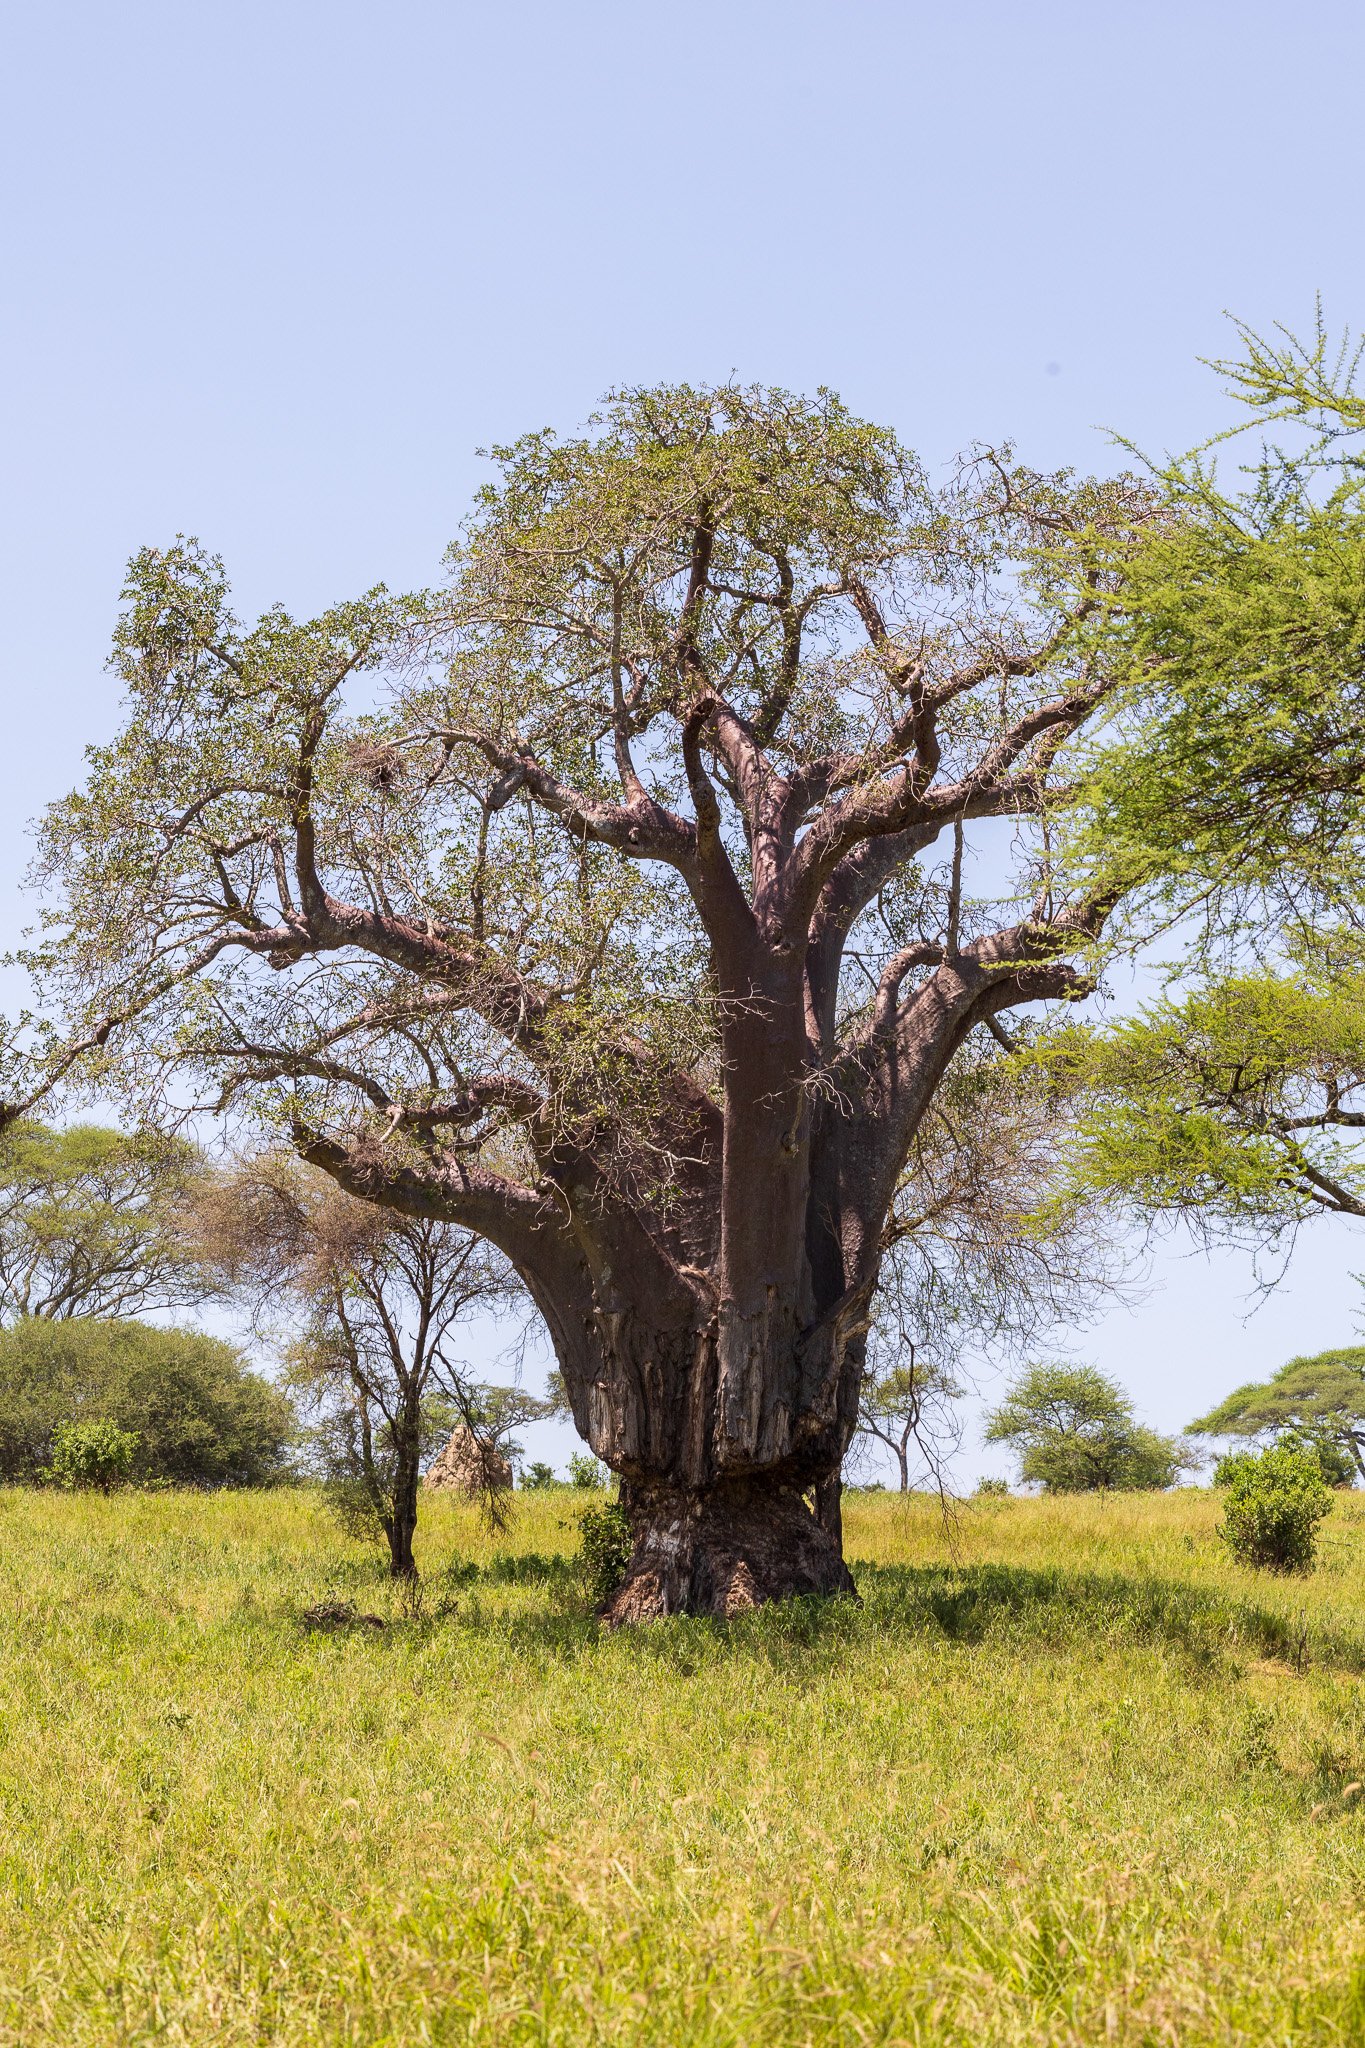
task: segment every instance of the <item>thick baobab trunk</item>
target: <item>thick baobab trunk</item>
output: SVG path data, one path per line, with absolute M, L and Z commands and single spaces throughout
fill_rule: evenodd
M 839 1473 L 856 1414 L 857 1363 L 868 1288 L 849 1289 L 842 1245 L 818 1272 L 811 1247 L 831 1226 L 812 1219 L 811 1137 L 803 968 L 798 954 L 744 942 L 721 975 L 727 1086 L 703 1244 L 674 1273 L 702 1279 L 685 1297 L 693 1319 L 689 1342 L 675 1355 L 671 1425 L 661 1439 L 656 1423 L 671 1405 L 643 1393 L 661 1353 L 645 1345 L 646 1371 L 615 1372 L 608 1406 L 636 1441 L 594 1444 L 620 1474 L 634 1541 L 625 1578 L 603 1611 L 615 1624 L 682 1612 L 725 1617 L 771 1601 L 804 1595 L 853 1595 L 856 1591 L 842 1555 Z M 666 1304 L 631 1285 L 634 1328 L 642 1332 Z M 614 1319 L 605 1332 L 611 1347 L 623 1325 Z M 639 1451 L 653 1422 L 653 1455 Z M 614 1256 L 610 1267 L 620 1287 L 624 1263 Z
M 697 1490 L 650 1482 L 622 1486 L 622 1499 L 634 1533 L 634 1547 L 623 1581 L 602 1609 L 602 1618 L 613 1626 L 680 1613 L 731 1618 L 765 1603 L 801 1595 L 855 1595 L 855 1587 L 836 1540 L 810 1510 L 797 1486 L 779 1479 L 756 1475 Z
M 581 1153 L 552 1160 L 566 1199 L 507 1247 L 547 1323 L 578 1431 L 620 1479 L 634 1545 L 622 1583 L 603 1609 L 614 1625 L 680 1613 L 721 1617 L 792 1596 L 856 1594 L 842 1554 L 839 1472 L 856 1423 L 871 1273 L 809 1186 L 807 1119 L 798 1087 L 726 1123 L 723 1143 L 715 1114 L 704 1102 L 691 1129 L 680 1118 L 668 1134 L 671 1150 L 695 1175 L 674 1205 L 661 1209 L 594 1180 L 595 1162 Z M 752 1163 L 746 1176 L 734 1164 L 737 1152 Z
M 623 1582 L 602 1610 L 612 1626 L 680 1613 L 727 1617 L 771 1601 L 805 1595 L 855 1595 L 855 1588 L 842 1554 L 839 1471 L 852 1427 L 861 1339 L 841 1337 L 836 1324 L 815 1325 L 811 1342 L 764 1354 L 755 1347 L 744 1362 L 743 1401 L 727 1406 L 716 1398 L 721 1369 L 718 1313 L 682 1331 L 667 1326 L 660 1302 L 616 1314 L 596 1318 L 592 1361 L 584 1380 L 565 1370 L 579 1428 L 619 1477 L 634 1544 Z

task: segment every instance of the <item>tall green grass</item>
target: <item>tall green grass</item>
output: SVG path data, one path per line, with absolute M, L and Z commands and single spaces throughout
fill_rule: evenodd
M 0 2041 L 7 2043 L 681 2043 L 736 2048 L 782 2043 L 1365 2042 L 1365 1791 L 1365 1500 L 1338 1503 L 1313 1578 L 1275 1581 L 1238 1570 L 1221 1551 L 1209 1495 L 969 1505 L 947 1533 L 932 1502 L 856 1496 L 847 1517 L 863 1605 L 792 1606 L 726 1625 L 680 1622 L 613 1637 L 598 1634 L 573 1565 L 573 1496 L 524 1495 L 500 1537 L 450 1500 L 423 1502 L 421 1599 L 401 1595 L 307 1494 L 79 1498 L 0 1492 Z M 356 1619 L 312 1626 L 320 1605 Z

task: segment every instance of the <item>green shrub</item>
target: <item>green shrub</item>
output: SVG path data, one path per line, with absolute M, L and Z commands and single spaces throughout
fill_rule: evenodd
M 522 1490 L 544 1490 L 558 1484 L 553 1468 L 545 1461 L 534 1461 L 525 1466 L 521 1474 L 520 1483 Z
M 1274 1448 L 1291 1448 L 1302 1452 L 1317 1464 L 1324 1482 L 1330 1487 L 1352 1487 L 1356 1476 L 1354 1464 L 1342 1445 L 1328 1436 L 1299 1431 L 1286 1431 L 1274 1439 Z M 1217 1460 L 1213 1473 L 1213 1483 L 1219 1487 L 1227 1486 L 1248 1459 L 1254 1459 L 1255 1453 L 1244 1449 L 1226 1453 Z
M 98 1489 L 106 1494 L 129 1479 L 139 1442 L 138 1432 L 123 1429 L 109 1420 L 58 1423 L 54 1431 L 51 1472 L 56 1484 L 73 1489 Z
M 1223 1521 L 1219 1533 L 1234 1557 L 1243 1564 L 1283 1572 L 1312 1570 L 1315 1558 L 1317 1525 L 1333 1504 L 1315 1453 L 1298 1446 L 1282 1443 L 1257 1454 L 1244 1453 L 1221 1462 L 1219 1481 L 1226 1495 Z
M 284 1472 L 298 1425 L 288 1398 L 253 1372 L 233 1345 L 197 1331 L 161 1328 L 131 1321 L 25 1319 L 0 1332 L 0 1480 L 29 1481 L 53 1466 L 60 1425 L 107 1423 L 138 1437 L 129 1476 L 139 1484 L 158 1479 L 179 1485 L 252 1485 L 270 1482 Z
M 595 1605 L 600 1605 L 615 1591 L 624 1575 L 633 1547 L 632 1533 L 626 1513 L 619 1501 L 610 1501 L 600 1506 L 586 1507 L 579 1516 L 580 1542 L 580 1561 L 587 1590 Z
M 601 1490 L 607 1486 L 609 1474 L 606 1467 L 590 1452 L 575 1452 L 569 1457 L 568 1466 L 570 1483 L 577 1488 Z
M 997 1476 L 983 1476 L 978 1481 L 975 1491 L 978 1496 L 997 1498 L 1009 1497 L 1010 1489 L 1007 1481 Z

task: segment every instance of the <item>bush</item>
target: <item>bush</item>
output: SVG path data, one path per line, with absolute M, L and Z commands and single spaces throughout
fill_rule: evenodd
M 533 1461 L 523 1469 L 520 1481 L 522 1490 L 543 1490 L 554 1487 L 558 1483 L 553 1468 L 545 1461 Z
M 586 1507 L 579 1517 L 580 1539 L 580 1561 L 586 1586 L 595 1606 L 607 1600 L 621 1582 L 631 1555 L 634 1540 L 626 1513 L 619 1501 L 611 1501 L 602 1505 Z
M 978 1481 L 975 1491 L 978 1496 L 997 1498 L 1009 1497 L 1010 1489 L 1007 1481 L 997 1476 L 983 1476 Z
M 0 1332 L 0 1480 L 30 1481 L 54 1466 L 60 1426 L 106 1423 L 137 1437 L 128 1477 L 139 1483 L 156 1480 L 181 1485 L 258 1485 L 281 1476 L 298 1429 L 288 1398 L 250 1370 L 234 1346 L 194 1330 L 158 1328 L 134 1321 L 25 1319 Z
M 1311 1450 L 1285 1443 L 1256 1454 L 1244 1453 L 1221 1462 L 1218 1479 L 1226 1494 L 1224 1517 L 1219 1534 L 1240 1563 L 1281 1572 L 1308 1572 L 1314 1567 L 1317 1525 L 1333 1504 L 1317 1458 Z
M 608 1469 L 590 1452 L 575 1453 L 570 1456 L 568 1466 L 570 1483 L 576 1488 L 602 1490 L 608 1485 Z
M 1048 1493 L 1068 1493 L 1098 1490 L 1139 1491 L 1168 1490 L 1187 1463 L 1178 1443 L 1144 1426 L 1129 1421 L 1105 1435 L 1102 1441 L 1069 1438 L 1060 1434 L 1054 1440 L 1029 1446 L 1021 1458 L 1021 1478 L 1027 1483 L 1040 1483 Z
M 139 1442 L 139 1433 L 125 1430 L 109 1420 L 61 1423 L 54 1430 L 51 1472 L 55 1483 L 71 1489 L 98 1489 L 108 1495 L 114 1486 L 128 1481 Z
M 1274 1448 L 1293 1448 L 1315 1461 L 1326 1486 L 1337 1488 L 1351 1488 L 1356 1476 L 1354 1463 L 1341 1445 L 1329 1437 L 1297 1431 L 1286 1431 L 1274 1439 Z M 1218 1487 L 1227 1487 L 1244 1464 L 1255 1459 L 1255 1452 L 1243 1449 L 1226 1453 L 1217 1460 L 1213 1473 L 1213 1484 Z

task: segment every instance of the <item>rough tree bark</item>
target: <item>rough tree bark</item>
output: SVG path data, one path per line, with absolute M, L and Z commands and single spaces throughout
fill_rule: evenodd
M 413 1578 L 417 1572 L 413 1546 L 418 1516 L 418 1494 L 420 1482 L 420 1444 L 415 1427 L 395 1434 L 394 1447 L 395 1465 L 390 1506 L 382 1513 L 382 1524 L 390 1552 L 390 1576 L 397 1578 Z
M 869 1301 L 878 1276 L 884 1220 L 904 1153 L 950 1060 L 970 1028 L 1007 1005 L 1078 992 L 1076 969 L 1051 957 L 1074 925 L 999 932 L 938 966 L 910 1004 L 888 1002 L 839 1061 L 840 1109 L 811 1104 L 808 956 L 792 962 L 756 934 L 721 991 L 727 1079 L 721 1108 L 684 1076 L 675 1076 L 656 1134 L 686 1165 L 672 1210 L 658 1213 L 642 1188 L 622 1183 L 618 1159 L 598 1172 L 590 1146 L 548 1125 L 538 1157 L 546 1186 L 538 1196 L 461 1162 L 394 1169 L 381 1149 L 298 1134 L 302 1151 L 357 1195 L 413 1213 L 439 1215 L 480 1230 L 505 1251 L 543 1312 L 579 1431 L 620 1480 L 636 1543 L 623 1583 L 603 1612 L 612 1624 L 680 1612 L 729 1615 L 772 1599 L 855 1591 L 841 1551 L 840 1471 L 857 1422 Z

